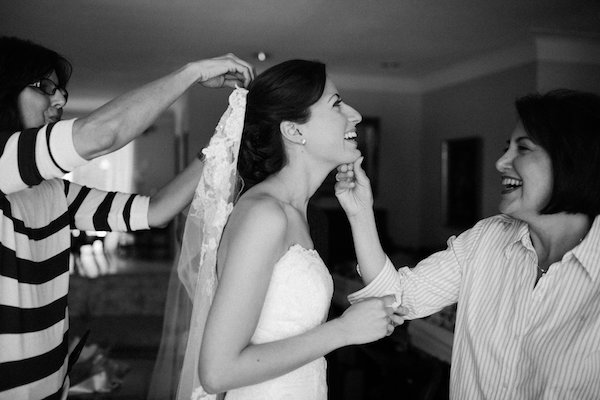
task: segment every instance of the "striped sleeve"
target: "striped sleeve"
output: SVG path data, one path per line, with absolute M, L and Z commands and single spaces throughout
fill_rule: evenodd
M 389 258 L 386 257 L 386 260 L 383 268 L 373 281 L 362 289 L 351 294 L 348 297 L 349 302 L 353 304 L 362 299 L 370 297 L 378 297 L 391 294 L 395 294 L 397 296 L 401 293 L 400 284 L 397 279 L 397 273 Z
M 45 180 L 63 176 L 66 173 L 87 162 L 75 151 L 72 135 L 73 120 L 68 120 L 46 125 L 40 128 L 26 130 L 3 136 L 0 140 L 0 185 L 0 192 L 6 194 L 13 193 L 38 184 Z
M 148 220 L 149 197 L 138 195 L 103 191 L 82 186 L 72 182 L 64 181 L 68 204 L 71 227 L 82 230 L 107 231 L 131 231 L 149 229 Z
M 408 311 L 407 319 L 421 318 L 439 311 L 445 307 L 457 302 L 461 286 L 464 268 L 470 253 L 480 234 L 480 227 L 478 226 L 464 232 L 458 237 L 453 236 L 447 240 L 447 249 L 436 253 L 419 262 L 415 268 L 404 267 L 396 271 L 388 257 L 383 269 L 375 279 L 364 288 L 348 296 L 348 300 L 352 303 L 368 297 L 377 297 L 390 294 L 394 295 Z

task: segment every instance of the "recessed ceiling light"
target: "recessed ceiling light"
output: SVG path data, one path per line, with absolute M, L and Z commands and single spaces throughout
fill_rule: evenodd
M 261 62 L 266 60 L 269 56 L 268 54 L 262 51 L 255 53 L 256 60 L 261 61 Z

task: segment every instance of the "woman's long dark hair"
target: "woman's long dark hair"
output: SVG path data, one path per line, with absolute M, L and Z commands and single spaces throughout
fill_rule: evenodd
M 72 72 L 72 67 L 69 61 L 56 52 L 27 40 L 20 39 L 15 37 L 0 37 L 0 131 L 6 131 L 13 132 L 22 130 L 22 126 L 17 101 L 19 95 L 25 87 L 50 75 L 53 71 L 57 74 L 59 86 L 66 87 Z
M 280 127 L 282 121 L 305 123 L 310 116 L 309 107 L 319 100 L 324 90 L 326 79 L 326 70 L 324 64 L 316 61 L 290 60 L 270 68 L 261 74 L 249 85 L 247 99 L 246 113 L 239 154 L 238 169 L 245 183 L 245 190 L 262 181 L 267 177 L 281 169 L 286 163 L 286 159 Z

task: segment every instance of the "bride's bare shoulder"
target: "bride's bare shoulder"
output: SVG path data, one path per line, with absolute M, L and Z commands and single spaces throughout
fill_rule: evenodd
M 265 225 L 275 225 L 275 227 L 285 227 L 287 224 L 287 216 L 284 209 L 284 205 L 267 191 L 249 191 L 240 198 L 233 209 L 228 225 L 243 225 L 251 224 L 249 225 L 259 224 L 262 229 L 267 228 Z

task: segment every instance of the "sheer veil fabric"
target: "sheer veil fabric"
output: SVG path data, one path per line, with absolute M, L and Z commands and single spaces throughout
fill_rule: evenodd
M 187 217 L 177 271 L 186 293 L 192 301 L 192 308 L 186 345 L 176 398 L 180 400 L 199 399 L 214 400 L 223 396 L 208 395 L 203 389 L 198 378 L 198 362 L 205 324 L 217 286 L 216 261 L 218 247 L 224 227 L 233 208 L 233 204 L 240 190 L 240 181 L 237 171 L 237 160 L 244 121 L 247 89 L 236 88 L 229 97 L 229 106 L 219 122 L 208 146 L 203 151 L 205 161 L 199 184 L 197 188 Z M 178 343 L 185 339 L 181 332 L 175 331 L 174 340 Z M 179 295 L 179 304 L 186 306 Z M 179 313 L 181 310 L 172 310 L 168 312 Z M 178 346 L 171 346 L 176 352 Z M 165 343 L 161 343 L 161 347 L 167 347 Z
M 147 400 L 170 400 L 176 398 L 176 394 L 183 362 L 188 336 L 192 306 L 192 302 L 183 284 L 178 277 L 177 268 L 179 258 L 177 253 L 174 265 L 171 271 L 170 275 L 164 314 L 161 341 L 149 386 Z M 179 250 L 180 243 L 176 246 Z

